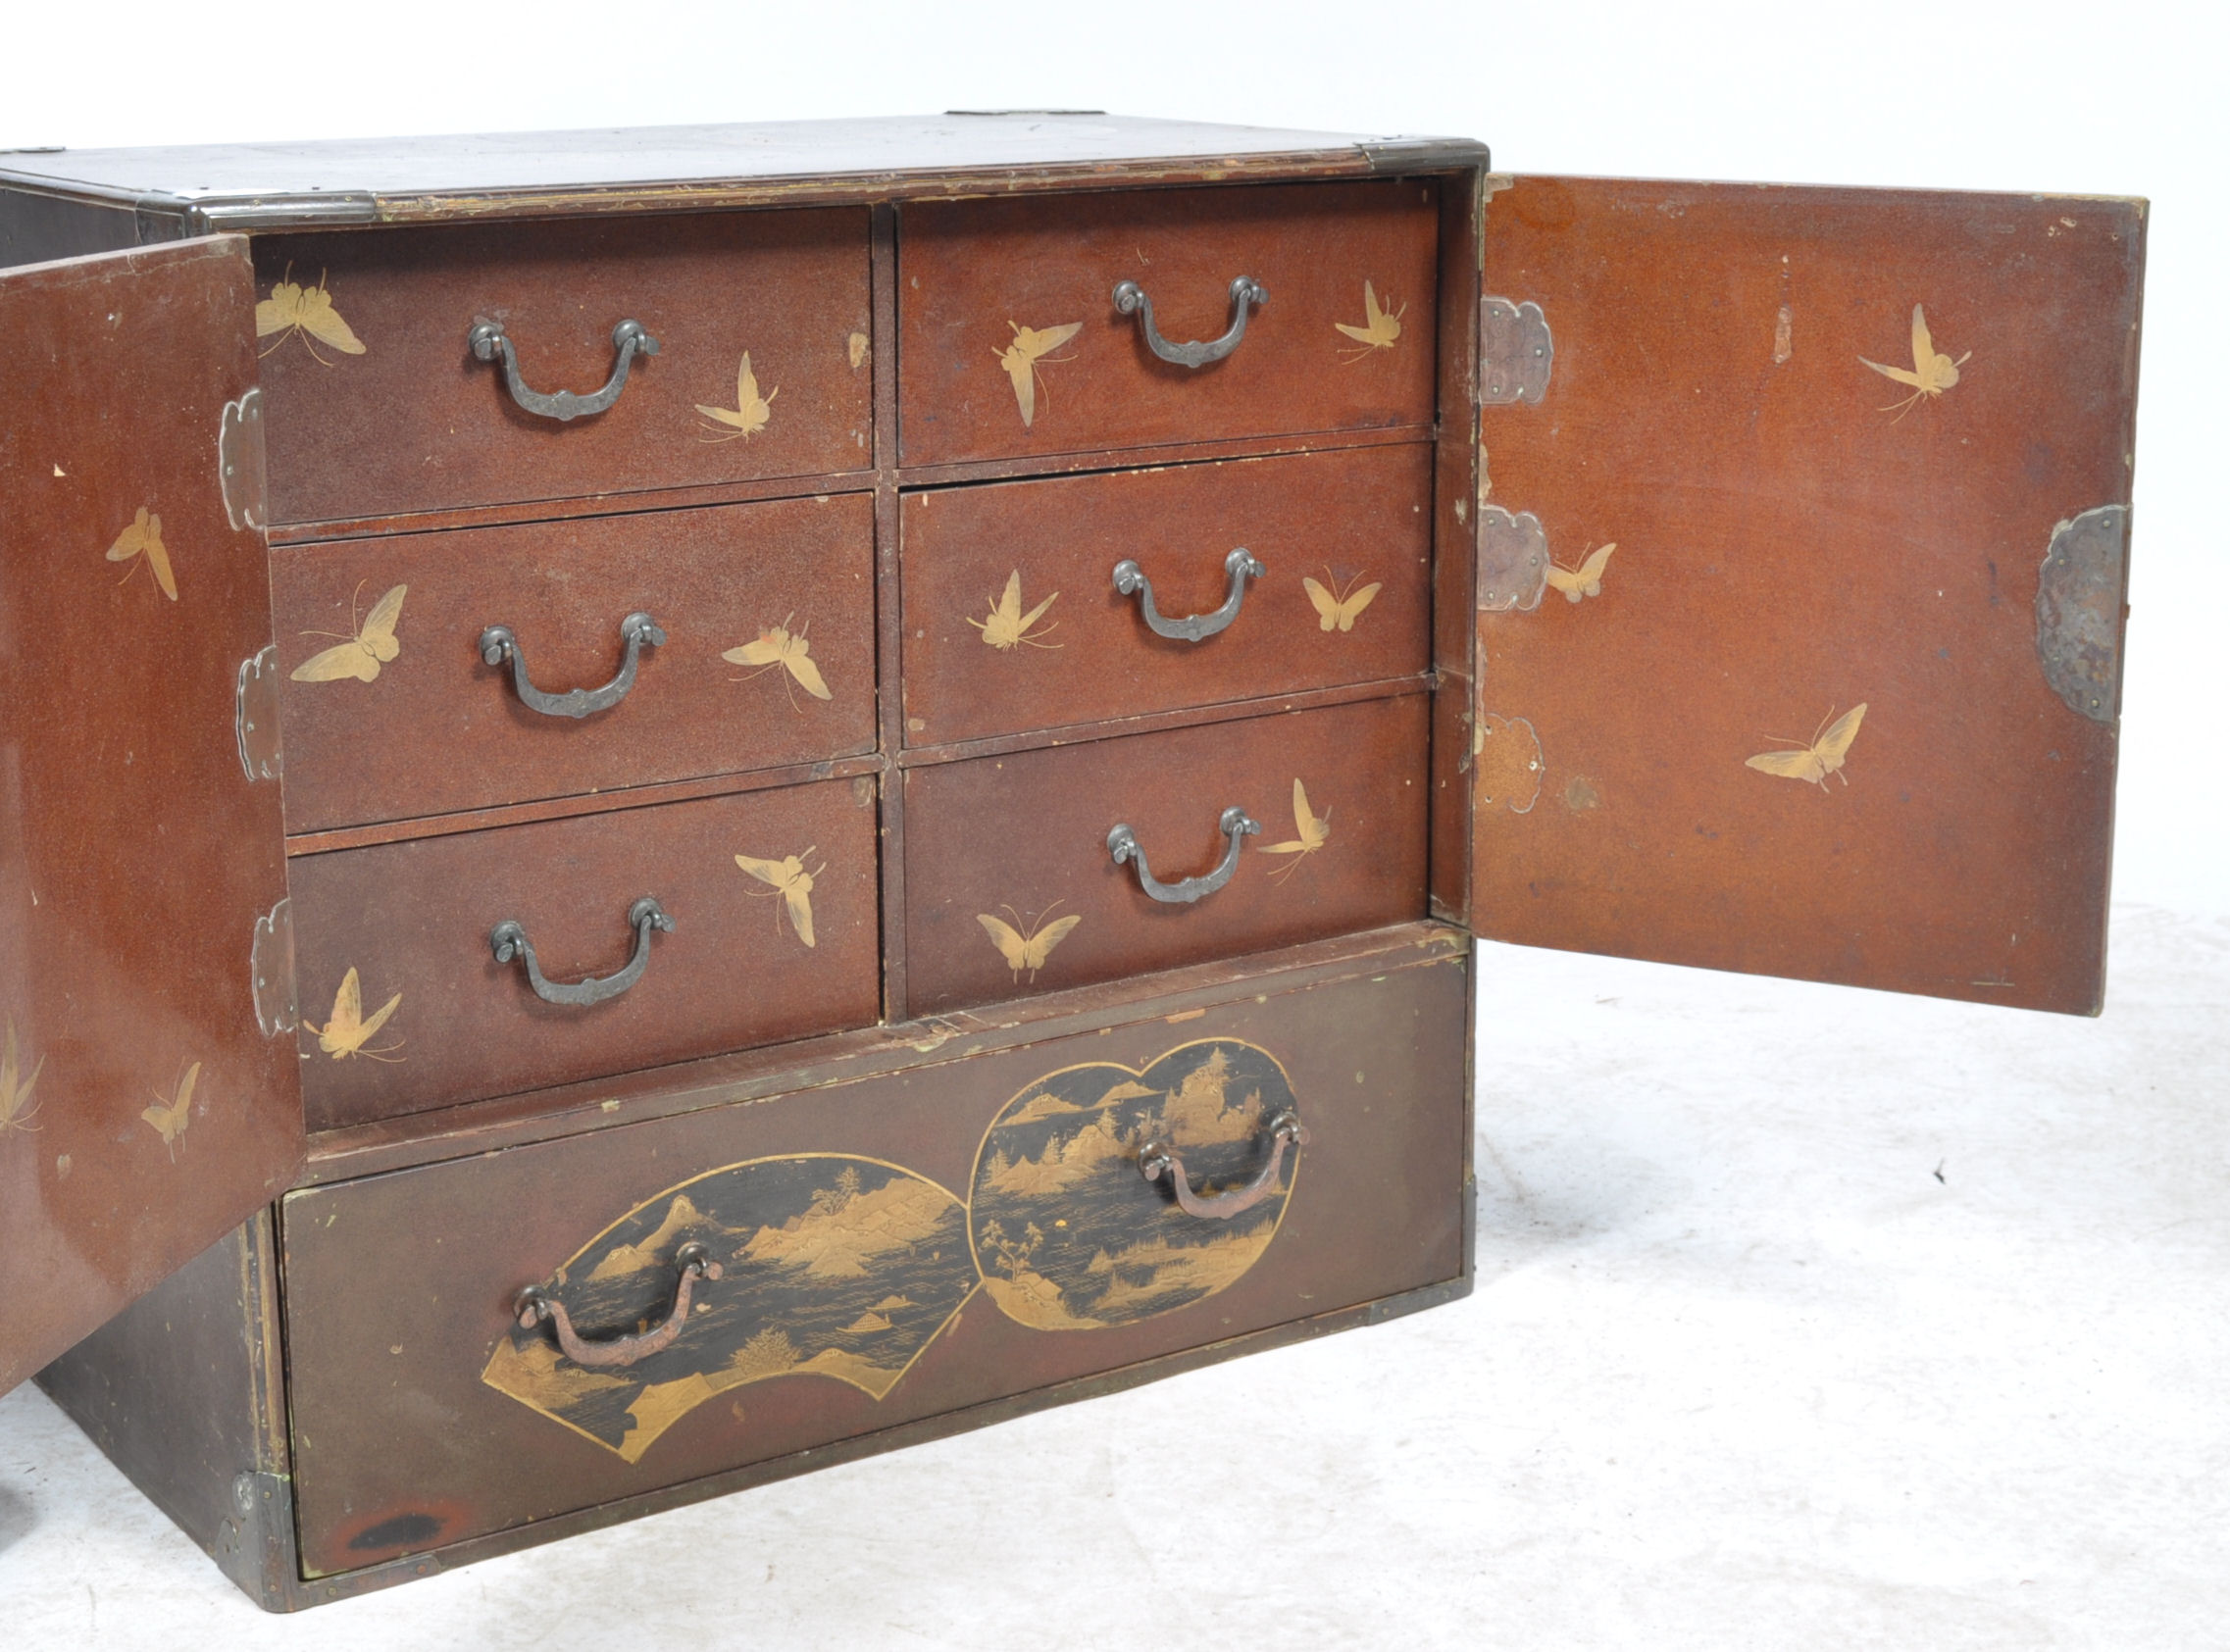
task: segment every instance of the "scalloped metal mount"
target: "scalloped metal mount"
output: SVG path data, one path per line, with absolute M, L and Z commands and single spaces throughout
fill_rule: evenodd
M 1543 309 L 1533 301 L 1518 303 L 1490 295 L 1481 299 L 1480 398 L 1481 405 L 1538 404 L 1544 399 L 1550 377 L 1553 361 L 1553 338 Z

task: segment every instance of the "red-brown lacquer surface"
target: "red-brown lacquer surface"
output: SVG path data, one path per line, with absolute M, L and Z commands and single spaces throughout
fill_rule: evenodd
M 1407 445 L 920 492 L 905 497 L 901 527 L 906 740 L 918 746 L 1413 675 L 1429 665 L 1431 449 Z M 1218 611 L 1230 591 L 1225 558 L 1237 546 L 1249 548 L 1269 572 L 1248 583 L 1239 616 L 1223 630 L 1196 643 L 1157 636 L 1110 577 L 1116 563 L 1135 559 L 1149 579 L 1158 611 L 1172 618 Z M 1018 595 L 1006 618 L 1037 616 L 1025 636 L 1000 622 L 1006 589 L 1019 576 Z M 1329 611 L 1310 597 L 1312 579 Z
M 910 465 L 1269 434 L 1430 423 L 1434 416 L 1437 193 L 1431 182 L 1388 181 L 1174 190 L 905 206 L 900 225 L 900 418 L 903 460 Z M 1231 283 L 1244 274 L 1268 288 L 1237 347 L 1224 359 L 1193 370 L 1159 360 L 1140 338 L 1138 319 L 1116 311 L 1111 295 L 1118 281 L 1136 280 L 1152 300 L 1158 330 L 1172 342 L 1219 340 L 1232 320 Z M 1022 326 L 1042 332 L 1077 324 L 1080 330 L 1039 358 L 1028 424 L 1002 358 Z M 1336 325 L 1365 325 L 1365 281 L 1402 329 L 1386 347 L 1360 346 Z
M 0 1391 L 12 1386 L 289 1185 L 302 1152 L 293 1040 L 260 1032 L 249 971 L 255 922 L 285 896 L 278 784 L 246 778 L 233 732 L 239 666 L 270 639 L 263 535 L 228 513 L 219 477 L 218 435 L 225 405 L 254 387 L 255 366 L 244 318 L 252 299 L 244 242 L 217 237 L 163 249 L 85 258 L 0 275 L 9 414 L 0 428 Z
M 929 767 L 906 772 L 906 919 L 911 1009 L 918 1014 L 1090 982 L 1415 919 L 1425 914 L 1427 698 L 1414 694 Z M 1156 877 L 1167 884 L 1216 869 L 1227 851 L 1218 817 L 1237 805 L 1263 827 L 1246 841 L 1230 882 L 1189 905 L 1160 902 L 1142 893 L 1135 867 L 1113 862 L 1106 839 L 1116 824 L 1132 826 Z M 989 917 L 1026 938 L 1072 916 L 1078 921 L 1037 968 L 1012 963 L 982 918 Z M 1302 842 L 1292 793 L 1300 780 L 1312 819 L 1328 823 L 1322 845 L 1311 852 L 1272 853 L 1278 844 Z
M 1526 179 L 1493 198 L 1486 225 L 1486 290 L 1544 305 L 1555 337 L 1554 375 L 1542 404 L 1487 408 L 1481 424 L 1494 504 L 1539 514 L 1558 562 L 1615 541 L 1598 596 L 1571 603 L 1551 589 L 1535 612 L 1481 614 L 1482 710 L 1537 730 L 1545 768 L 1530 813 L 1483 804 L 1477 817 L 1474 926 L 1496 938 L 2067 1011 L 2094 1011 L 2101 995 L 2116 728 L 2064 705 L 2040 670 L 2035 610 L 2040 568 L 2057 522 L 2129 499 L 2143 210 L 2130 202 Z M 1810 742 L 1826 718 L 1864 704 L 1864 720 L 1826 788 L 1746 767 L 1749 756 Z M 1915 305 L 1958 378 L 1897 412 L 1913 390 L 1864 364 L 1912 370 Z
M 752 212 L 618 222 L 442 226 L 257 238 L 258 296 L 269 300 L 277 283 L 318 284 L 363 349 L 354 354 L 307 333 L 277 332 L 263 339 L 275 522 L 295 523 L 864 469 L 869 461 L 870 379 L 867 212 Z M 600 390 L 614 367 L 613 327 L 631 318 L 660 343 L 657 356 L 635 356 L 620 398 L 607 412 L 563 423 L 521 410 L 506 389 L 501 364 L 477 361 L 466 339 L 479 320 L 499 322 L 516 347 L 523 380 L 535 392 Z M 746 352 L 769 417 L 748 436 L 698 414 L 697 405 L 736 410 L 739 361 Z
M 314 1129 L 874 1023 L 878 1013 L 874 786 L 868 780 L 835 781 L 299 857 L 292 862 L 305 1100 Z M 532 991 L 520 963 L 495 961 L 489 931 L 507 919 L 522 924 L 547 977 L 559 983 L 615 975 L 635 951 L 629 908 L 641 896 L 655 896 L 676 926 L 652 937 L 647 971 L 624 994 L 588 1008 L 546 1003 Z M 401 1002 L 359 1055 L 326 1050 L 319 1036 L 352 969 L 367 1021 L 397 993 Z M 810 877 L 811 947 L 789 915 L 782 887 L 737 866 L 736 855 L 778 864 L 794 855 Z
M 289 827 L 298 832 L 839 757 L 873 748 L 875 677 L 872 502 L 865 494 L 415 534 L 279 550 L 273 579 L 281 673 L 312 671 L 326 680 L 284 680 Z M 535 688 L 554 693 L 610 682 L 624 658 L 620 622 L 636 610 L 652 615 L 667 641 L 641 652 L 634 683 L 620 704 L 580 719 L 532 711 L 513 689 L 510 667 L 488 667 L 478 648 L 482 629 L 501 623 L 514 630 Z M 359 674 L 372 663 L 346 646 L 380 599 L 405 586 L 391 637 L 396 651 L 370 681 L 310 664 L 337 646 Z M 775 627 L 804 638 L 805 676 L 722 659 Z

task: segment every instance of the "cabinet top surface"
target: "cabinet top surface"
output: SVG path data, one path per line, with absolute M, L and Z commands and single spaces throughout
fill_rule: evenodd
M 1336 170 L 1378 171 L 1378 157 L 1451 147 L 1440 141 L 1060 112 L 961 113 L 933 116 L 121 149 L 0 152 L 0 181 L 173 211 L 195 210 L 219 224 L 372 222 L 392 217 L 394 202 L 421 203 L 409 216 L 477 215 L 499 208 L 487 199 L 546 201 L 552 196 L 745 189 L 775 194 L 786 180 L 941 178 L 1009 171 L 1061 175 L 1127 172 L 1163 163 L 1231 162 L 1245 171 L 1267 160 L 1311 158 Z

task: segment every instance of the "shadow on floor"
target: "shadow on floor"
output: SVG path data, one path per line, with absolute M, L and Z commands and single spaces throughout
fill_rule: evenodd
M 38 1521 L 31 1499 L 14 1487 L 0 1483 L 0 1552 L 4 1552 L 30 1532 Z

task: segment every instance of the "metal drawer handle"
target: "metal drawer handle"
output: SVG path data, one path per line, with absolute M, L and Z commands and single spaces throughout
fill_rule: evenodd
M 1206 614 L 1178 619 L 1165 618 L 1156 608 L 1150 582 L 1137 562 L 1126 558 L 1113 569 L 1114 589 L 1123 596 L 1138 595 L 1140 614 L 1153 633 L 1168 638 L 1196 642 L 1224 630 L 1239 615 L 1249 578 L 1261 578 L 1267 568 L 1244 547 L 1238 547 L 1227 555 L 1224 565 L 1230 582 L 1226 600 L 1218 609 Z
M 1139 315 L 1140 336 L 1156 357 L 1192 370 L 1232 354 L 1244 334 L 1250 306 L 1258 307 L 1266 302 L 1266 289 L 1255 278 L 1242 275 L 1235 278 L 1229 287 L 1234 314 L 1229 329 L 1221 338 L 1206 342 L 1174 343 L 1161 336 L 1154 323 L 1151 299 L 1135 280 L 1124 279 L 1113 288 L 1112 300 L 1119 313 Z
M 1119 824 L 1108 834 L 1107 846 L 1115 864 L 1135 863 L 1140 889 L 1155 901 L 1178 904 L 1194 902 L 1226 885 L 1237 869 L 1243 837 L 1259 832 L 1261 826 L 1237 806 L 1225 810 L 1219 819 L 1219 829 L 1230 839 L 1224 859 L 1214 871 L 1171 884 L 1160 883 L 1149 870 L 1146 855 L 1130 826 Z
M 636 935 L 634 955 L 623 969 L 609 976 L 569 983 L 552 982 L 541 974 L 533 947 L 520 923 L 514 920 L 502 921 L 490 932 L 490 942 L 496 963 L 505 964 L 521 959 L 529 981 L 536 996 L 549 1003 L 577 1007 L 591 1006 L 619 996 L 638 981 L 646 971 L 650 953 L 650 935 L 654 929 L 672 932 L 676 925 L 652 896 L 638 898 L 630 909 L 627 920 Z
M 514 1307 L 520 1326 L 531 1328 L 546 1321 L 553 1324 L 557 1341 L 564 1356 L 576 1364 L 588 1367 L 623 1367 L 655 1355 L 673 1343 L 684 1327 L 695 1282 L 699 1279 L 719 1279 L 725 1270 L 701 1242 L 689 1241 L 678 1248 L 675 1257 L 678 1278 L 672 1307 L 662 1324 L 641 1332 L 591 1342 L 580 1338 L 563 1304 L 536 1285 L 521 1290 Z
M 1289 1109 L 1280 1112 L 1266 1124 L 1275 1143 L 1269 1162 L 1249 1184 L 1203 1198 L 1192 1191 L 1184 1164 L 1173 1146 L 1155 1140 L 1142 1145 L 1138 1161 L 1140 1172 L 1150 1182 L 1168 1176 L 1178 1205 L 1191 1217 L 1226 1220 L 1247 1210 L 1277 1190 L 1288 1146 L 1307 1146 L 1310 1137 L 1294 1112 Z
M 523 653 L 512 628 L 498 624 L 484 628 L 478 645 L 484 663 L 497 668 L 509 661 L 517 696 L 530 709 L 547 715 L 580 719 L 617 704 L 634 684 L 641 648 L 663 644 L 667 635 L 647 613 L 637 612 L 629 614 L 619 626 L 626 652 L 620 670 L 610 683 L 592 690 L 578 688 L 556 695 L 535 688 L 529 678 Z
M 658 342 L 639 322 L 631 319 L 620 322 L 611 333 L 617 356 L 609 378 L 602 388 L 585 396 L 565 389 L 549 393 L 536 392 L 525 384 L 519 371 L 514 347 L 500 322 L 478 321 L 467 335 L 474 355 L 481 362 L 494 361 L 500 352 L 509 392 L 517 405 L 529 413 L 562 422 L 602 413 L 614 405 L 626 383 L 633 359 L 636 354 L 655 355 L 660 351 Z

